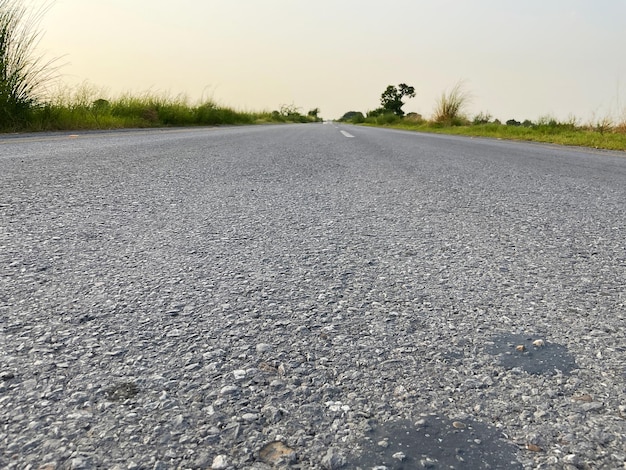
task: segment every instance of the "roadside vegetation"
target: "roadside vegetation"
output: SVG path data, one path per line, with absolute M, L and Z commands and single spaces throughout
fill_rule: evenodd
M 19 127 L 27 124 L 31 110 L 35 107 L 45 91 L 45 86 L 53 77 L 55 73 L 54 62 L 46 62 L 43 57 L 37 55 L 36 50 L 40 37 L 38 25 L 47 8 L 45 4 L 36 10 L 28 9 L 21 0 L 0 0 L 0 127 L 4 128 L 13 127 Z
M 549 116 L 541 117 L 535 121 L 510 119 L 503 123 L 486 112 L 481 112 L 474 116 L 469 116 L 467 109 L 471 100 L 471 93 L 467 92 L 463 82 L 459 82 L 450 90 L 443 93 L 436 102 L 431 118 L 427 119 L 416 113 L 405 114 L 401 108 L 393 110 L 384 108 L 385 99 L 389 94 L 389 86 L 381 96 L 382 107 L 366 113 L 351 111 L 345 113 L 339 121 L 357 124 L 426 132 L 515 140 L 521 140 L 613 150 L 626 150 L 626 110 L 620 118 L 602 117 L 583 124 L 575 117 L 563 122 Z
M 305 123 L 321 121 L 316 115 L 304 114 L 285 106 L 276 111 L 241 111 L 220 105 L 211 100 L 207 100 L 193 104 L 184 96 L 171 97 L 165 94 L 147 92 L 141 95 L 123 95 L 113 99 L 99 98 L 87 101 L 81 98 L 81 93 L 58 95 L 44 101 L 33 103 L 11 119 L 0 119 L 0 132 L 24 132 L 70 130 L 169 127 L 230 125 L 273 123 Z
M 295 105 L 283 105 L 276 111 L 241 111 L 220 105 L 211 99 L 193 103 L 183 95 L 173 97 L 167 94 L 148 92 L 138 95 L 127 94 L 112 98 L 87 83 L 72 90 L 50 91 L 54 83 L 58 82 L 57 62 L 46 60 L 36 52 L 41 33 L 38 27 L 42 17 L 52 3 L 46 2 L 38 9 L 29 9 L 24 0 L 0 0 L 0 132 L 94 129 L 107 129 L 141 127 L 224 125 L 266 123 L 303 123 L 320 121 L 318 107 L 303 115 Z
M 220 105 L 212 100 L 204 100 L 194 104 L 185 95 L 171 96 L 165 93 L 149 92 L 141 94 L 125 94 L 111 99 L 103 92 L 88 84 L 84 84 L 74 89 L 67 89 L 55 92 L 47 99 L 33 100 L 8 119 L 0 118 L 0 132 L 8 132 L 105 129 L 200 126 L 253 124 L 272 123 L 303 123 L 316 122 L 322 119 L 318 117 L 319 109 L 314 109 L 303 115 L 295 105 L 282 105 L 279 110 L 269 111 L 241 111 Z
M 249 111 L 240 111 L 220 105 L 211 100 L 205 100 L 198 103 L 192 103 L 183 95 L 173 97 L 168 95 L 148 92 L 141 95 L 126 94 L 112 99 L 102 97 L 107 95 L 85 84 L 72 91 L 58 92 L 50 99 L 31 106 L 25 124 L 16 129 L 2 129 L 16 131 L 78 130 L 97 129 L 167 127 L 227 125 L 270 123 L 305 123 L 318 121 L 317 111 L 313 110 L 304 116 L 294 105 L 281 105 L 280 110 L 259 112 Z

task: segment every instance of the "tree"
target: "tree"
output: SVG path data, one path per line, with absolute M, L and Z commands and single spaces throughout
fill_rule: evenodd
M 388 86 L 381 96 L 381 104 L 383 109 L 388 112 L 391 112 L 398 116 L 403 116 L 404 112 L 401 107 L 405 104 L 402 100 L 405 97 L 411 98 L 415 97 L 415 90 L 414 88 L 403 83 L 398 85 L 398 87 L 391 85 Z

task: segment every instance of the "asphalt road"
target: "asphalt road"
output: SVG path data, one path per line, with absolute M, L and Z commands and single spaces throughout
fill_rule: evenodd
M 515 468 L 626 468 L 626 154 L 588 150 L 327 124 L 20 135 L 0 137 L 0 465 L 4 468 L 269 468 L 273 465 L 297 468 Z

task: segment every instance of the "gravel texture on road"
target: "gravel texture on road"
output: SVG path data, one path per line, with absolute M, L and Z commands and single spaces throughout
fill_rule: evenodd
M 626 157 L 608 152 L 351 127 L 347 139 L 333 123 L 232 128 L 6 136 L 0 142 L 0 467 L 11 469 L 257 469 L 406 469 L 421 468 L 626 469 Z

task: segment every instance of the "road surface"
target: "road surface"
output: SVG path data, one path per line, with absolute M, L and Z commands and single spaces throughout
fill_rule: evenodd
M 626 164 L 625 154 L 542 145 L 413 133 L 329 124 L 39 134 L 0 137 L 0 466 L 4 468 L 227 469 L 314 468 L 624 468 L 626 460 Z

